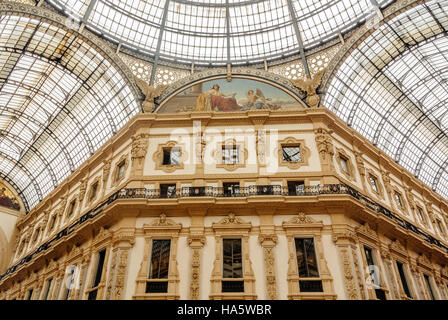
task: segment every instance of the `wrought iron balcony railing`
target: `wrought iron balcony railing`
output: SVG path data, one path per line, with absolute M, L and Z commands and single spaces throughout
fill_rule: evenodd
M 364 204 L 369 209 L 375 212 L 380 213 L 396 223 L 400 227 L 413 233 L 423 238 L 423 240 L 442 249 L 448 254 L 448 247 L 432 236 L 422 231 L 417 227 L 411 223 L 401 218 L 383 206 L 371 200 L 363 195 L 355 189 L 345 184 L 327 184 L 329 185 L 306 186 L 298 188 L 290 188 L 277 185 L 252 186 L 239 188 L 235 187 L 231 190 L 222 188 L 206 186 L 204 187 L 185 187 L 169 192 L 162 192 L 159 190 L 153 190 L 141 188 L 127 188 L 121 189 L 113 194 L 106 200 L 95 208 L 90 210 L 69 226 L 61 230 L 55 237 L 41 245 L 33 252 L 24 257 L 16 264 L 7 269 L 5 273 L 0 276 L 0 281 L 9 274 L 13 273 L 22 265 L 30 261 L 38 254 L 49 249 L 58 240 L 71 234 L 81 227 L 88 220 L 92 219 L 101 214 L 104 208 L 118 199 L 130 199 L 134 198 L 143 199 L 156 199 L 194 197 L 241 197 L 264 196 L 270 195 L 275 196 L 315 196 L 329 194 L 347 194 Z

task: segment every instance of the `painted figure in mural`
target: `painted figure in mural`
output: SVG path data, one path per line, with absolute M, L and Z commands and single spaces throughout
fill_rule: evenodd
M 248 91 L 247 96 L 248 101 L 245 107 L 259 109 L 263 109 L 267 103 L 267 101 L 272 100 L 270 99 L 266 99 L 260 89 L 256 89 L 255 94 L 253 89 L 252 91 L 252 89 Z
M 195 111 L 231 111 L 240 110 L 241 108 L 236 101 L 235 97 L 236 93 L 231 94 L 227 95 L 219 91 L 220 88 L 218 84 L 214 84 L 212 89 L 200 94 L 197 100 Z
M 11 195 L 7 194 L 10 193 L 5 187 L 1 187 L 0 190 L 0 206 L 2 206 L 18 210 L 20 209 L 20 207 L 16 198 Z

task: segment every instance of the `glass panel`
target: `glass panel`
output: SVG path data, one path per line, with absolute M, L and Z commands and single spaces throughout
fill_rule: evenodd
M 122 176 L 123 178 L 124 172 L 125 163 L 123 162 L 119 164 L 118 167 L 117 176 L 117 180 L 121 178 Z
M 106 252 L 106 248 L 98 253 L 98 261 L 96 270 L 95 275 L 94 281 L 92 285 L 92 287 L 97 287 L 99 284 L 101 280 L 102 274 L 105 258 Z
M 341 166 L 344 172 L 345 171 L 347 173 L 349 173 L 348 165 L 347 161 L 344 157 L 340 157 L 340 160 Z
M 243 278 L 242 267 L 242 254 L 241 239 L 223 239 L 223 278 Z
M 223 159 L 222 159 L 224 164 L 238 164 L 239 162 L 239 147 L 231 146 L 224 146 L 222 150 Z
M 283 146 L 282 149 L 283 157 L 283 161 L 288 162 L 301 162 L 300 146 Z
M 299 277 L 303 278 L 312 277 L 319 277 L 317 261 L 314 246 L 314 238 L 308 238 L 302 239 L 297 237 L 295 240 L 296 249 L 296 253 L 298 265 Z
M 399 274 L 403 288 L 404 291 L 407 297 L 412 298 L 408 285 L 406 278 L 403 264 L 397 261 L 396 264 L 397 264 L 397 268 L 399 272 Z
M 378 189 L 377 183 L 377 179 L 371 176 L 369 176 L 369 179 L 371 183 L 372 189 L 377 192 L 379 192 Z
M 47 284 L 45 292 L 42 299 L 45 300 L 49 299 L 48 298 L 49 293 L 51 288 L 52 280 L 52 278 L 50 278 L 47 282 Z
M 168 278 L 169 267 L 170 251 L 170 246 L 171 240 L 153 240 L 152 244 L 151 267 L 150 265 L 149 279 L 163 279 Z
M 428 291 L 430 294 L 431 299 L 434 300 L 435 300 L 435 298 L 432 288 L 429 277 L 428 275 L 424 274 L 424 277 L 425 281 Z

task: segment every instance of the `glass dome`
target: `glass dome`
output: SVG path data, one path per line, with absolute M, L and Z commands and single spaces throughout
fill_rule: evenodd
M 264 60 L 273 60 L 299 53 L 301 41 L 305 50 L 326 42 L 349 30 L 374 14 L 378 8 L 386 7 L 393 0 L 260 0 L 248 1 L 226 0 L 152 0 L 46 0 L 54 7 L 79 23 L 84 23 L 87 27 L 105 38 L 137 52 L 180 63 L 191 64 L 224 65 L 228 63 L 237 64 L 249 64 L 258 63 Z

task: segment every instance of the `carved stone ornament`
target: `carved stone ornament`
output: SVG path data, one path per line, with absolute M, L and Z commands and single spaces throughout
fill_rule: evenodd
M 159 218 L 155 220 L 150 223 L 151 226 L 175 226 L 180 225 L 178 224 L 172 220 L 171 219 L 167 219 L 165 214 L 163 213 L 162 213 Z
M 237 217 L 236 217 L 234 213 L 229 213 L 228 216 L 222 219 L 217 223 L 223 225 L 232 224 L 242 224 L 244 223 L 242 219 Z
M 397 239 L 396 239 L 389 245 L 389 249 L 394 251 L 397 252 L 401 253 L 405 255 L 407 254 L 407 250 L 405 246 Z
M 325 161 L 327 160 L 331 160 L 334 154 L 334 148 L 331 135 L 333 131 L 323 128 L 319 128 L 314 130 L 316 143 L 321 160 Z
M 364 224 L 356 228 L 356 230 L 359 234 L 360 233 L 369 238 L 377 240 L 378 236 L 375 230 L 372 229 L 368 223 L 364 223 Z
M 106 185 L 108 180 L 111 168 L 112 159 L 108 159 L 103 161 L 103 175 L 102 177 L 103 185 Z
M 148 134 L 141 133 L 135 135 L 131 137 L 132 142 L 131 151 L 131 155 L 132 161 L 143 158 L 145 157 L 148 149 L 149 142 L 148 138 L 150 138 Z
M 428 258 L 426 254 L 422 253 L 418 256 L 417 261 L 417 263 L 423 265 L 430 267 L 431 267 L 431 262 L 429 258 Z
M 297 216 L 296 216 L 285 222 L 282 224 L 297 224 L 301 225 L 306 224 L 316 224 L 321 223 L 321 221 L 317 221 L 311 217 L 307 216 L 304 212 L 300 211 Z

